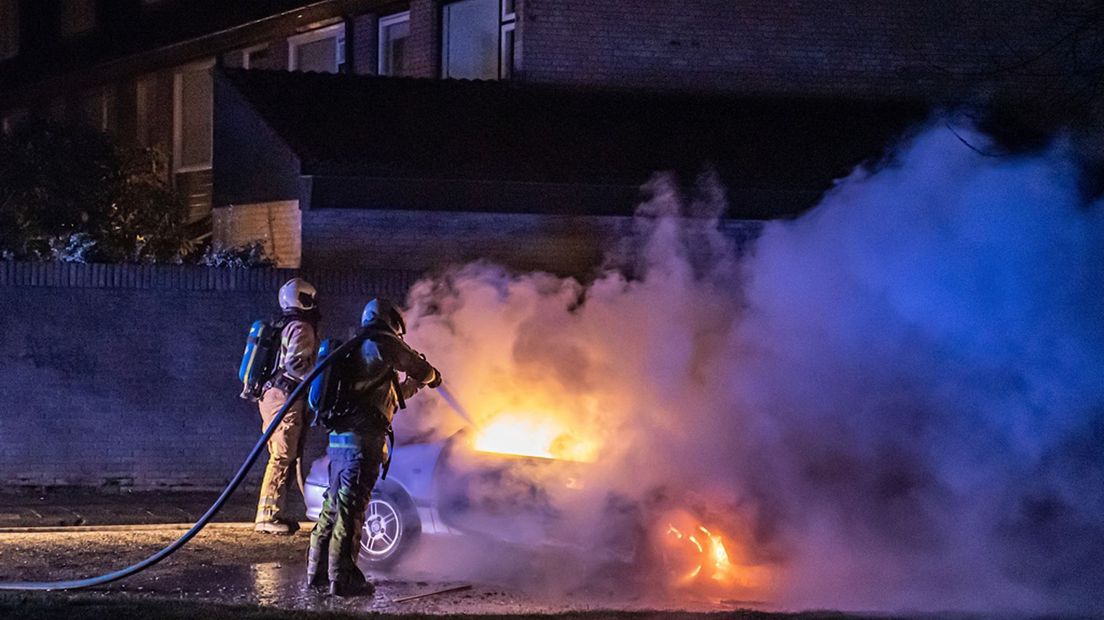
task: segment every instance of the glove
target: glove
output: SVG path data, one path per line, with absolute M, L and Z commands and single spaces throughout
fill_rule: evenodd
M 400 383 L 400 388 L 405 398 L 409 398 L 418 392 L 423 386 L 411 377 L 407 377 Z
M 434 377 L 431 381 L 426 384 L 428 388 L 435 389 L 442 385 L 443 379 L 441 374 L 438 370 L 434 369 Z

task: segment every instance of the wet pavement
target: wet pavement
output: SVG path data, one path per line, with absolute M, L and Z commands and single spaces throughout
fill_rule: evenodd
M 255 605 L 279 609 L 385 613 L 474 614 L 545 613 L 599 609 L 678 609 L 714 611 L 746 606 L 734 603 L 649 601 L 625 593 L 623 576 L 613 574 L 588 581 L 585 588 L 565 586 L 562 573 L 568 564 L 526 549 L 488 549 L 488 541 L 423 537 L 394 572 L 368 572 L 378 589 L 373 597 L 334 599 L 303 584 L 309 523 L 296 536 L 278 537 L 254 533 L 249 524 L 254 512 L 255 492 L 237 492 L 213 524 L 172 557 L 146 571 L 124 581 L 74 593 L 49 593 L 49 597 L 103 600 L 160 600 Z M 176 539 L 205 511 L 218 492 L 201 490 L 136 491 L 75 488 L 23 489 L 0 491 L 0 581 L 49 581 L 79 579 L 115 570 L 141 560 Z M 460 587 L 467 589 L 405 601 L 401 599 Z M 499 563 L 500 558 L 531 560 Z
M 308 535 L 305 530 L 287 538 L 264 535 L 242 528 L 225 527 L 207 530 L 165 562 L 127 580 L 81 592 L 80 596 L 117 600 L 128 597 L 259 605 L 284 609 L 433 614 L 538 613 L 601 609 L 684 609 L 700 611 L 724 611 L 747 606 L 737 603 L 686 602 L 666 603 L 625 595 L 618 578 L 594 581 L 585 590 L 552 586 L 556 576 L 546 569 L 558 565 L 542 561 L 520 576 L 516 567 L 481 566 L 478 570 L 466 570 L 487 555 L 485 543 L 424 538 L 395 574 L 369 574 L 377 586 L 376 596 L 337 600 L 304 585 L 303 576 Z M 56 580 L 82 578 L 117 569 L 141 559 L 175 539 L 184 530 L 144 529 L 136 525 L 134 530 L 0 533 L 0 581 Z M 401 598 L 469 584 L 471 589 L 401 603 Z M 71 593 L 55 593 L 50 596 L 79 596 Z M 478 573 L 477 580 L 464 579 Z

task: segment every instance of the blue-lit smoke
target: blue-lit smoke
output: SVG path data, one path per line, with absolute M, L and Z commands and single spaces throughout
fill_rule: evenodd
M 460 401 L 478 404 L 490 392 L 549 390 L 607 450 L 598 490 L 644 503 L 660 489 L 709 498 L 750 525 L 743 534 L 756 554 L 785 566 L 774 600 L 783 607 L 1104 611 L 1098 594 L 1104 591 L 1104 207 L 1082 197 L 1075 168 L 1062 144 L 1032 156 L 986 157 L 939 126 L 917 133 L 884 161 L 843 178 L 815 209 L 795 221 L 771 222 L 742 257 L 715 225 L 725 205 L 721 190 L 706 183 L 696 197 L 679 196 L 670 183 L 656 181 L 653 200 L 641 208 L 638 233 L 625 244 L 631 259 L 587 286 L 543 274 L 511 275 L 493 266 L 471 265 L 412 291 L 412 341 L 445 370 Z M 559 508 L 596 527 L 602 522 L 587 503 L 564 497 Z M 422 424 L 446 424 L 445 417 L 423 411 Z M 967 140 L 984 146 L 985 137 L 968 133 Z
M 874 172 L 858 171 L 832 191 L 815 211 L 794 222 L 769 224 L 747 265 L 749 310 L 729 341 L 750 354 L 731 358 L 732 396 L 740 411 L 758 411 L 774 431 L 745 444 L 760 464 L 751 476 L 760 489 L 783 489 L 784 498 L 768 497 L 794 541 L 819 557 L 805 566 L 793 589 L 818 602 L 839 582 L 838 600 L 848 601 L 856 584 L 868 590 L 856 604 L 995 608 L 1089 601 L 1104 585 L 1104 336 L 1104 212 L 1081 197 L 1074 168 L 1062 145 L 1035 156 L 990 158 L 969 149 L 947 130 L 935 129 L 920 135 Z

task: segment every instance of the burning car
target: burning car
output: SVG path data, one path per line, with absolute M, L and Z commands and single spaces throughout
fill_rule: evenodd
M 444 440 L 396 446 L 387 480 L 378 481 L 368 505 L 362 534 L 360 558 L 380 570 L 396 564 L 420 535 L 475 536 L 510 544 L 575 549 L 593 558 L 597 548 L 612 562 L 627 566 L 642 565 L 659 569 L 660 576 L 671 588 L 723 594 L 759 592 L 771 576 L 765 568 L 747 565 L 733 541 L 700 520 L 700 511 L 671 497 L 645 506 L 595 488 L 596 449 L 532 415 L 499 416 L 477 431 L 463 430 Z M 306 483 L 307 517 L 317 520 L 327 482 L 328 458 L 315 460 Z M 560 507 L 588 502 L 601 504 L 593 511 L 600 527 L 590 527 L 586 536 L 579 536 L 580 524 Z

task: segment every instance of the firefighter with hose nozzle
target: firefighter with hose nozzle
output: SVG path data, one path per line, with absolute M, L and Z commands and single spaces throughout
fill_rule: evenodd
M 308 555 L 307 580 L 311 587 L 328 587 L 331 595 L 350 596 L 371 594 L 374 590 L 356 564 L 367 505 L 377 477 L 382 472 L 385 478 L 391 452 L 387 440 L 393 441 L 391 423 L 396 411 L 422 387 L 437 388 L 441 383 L 441 374 L 404 341 L 405 323 L 397 307 L 386 299 L 374 299 L 365 306 L 361 319 L 362 329 L 356 337 L 364 342 L 344 360 L 335 360 L 329 375 L 319 377 L 315 385 L 325 394 L 315 406 L 319 421 L 329 429 L 329 480 L 321 512 L 312 532 Z M 406 376 L 401 382 L 398 372 Z

